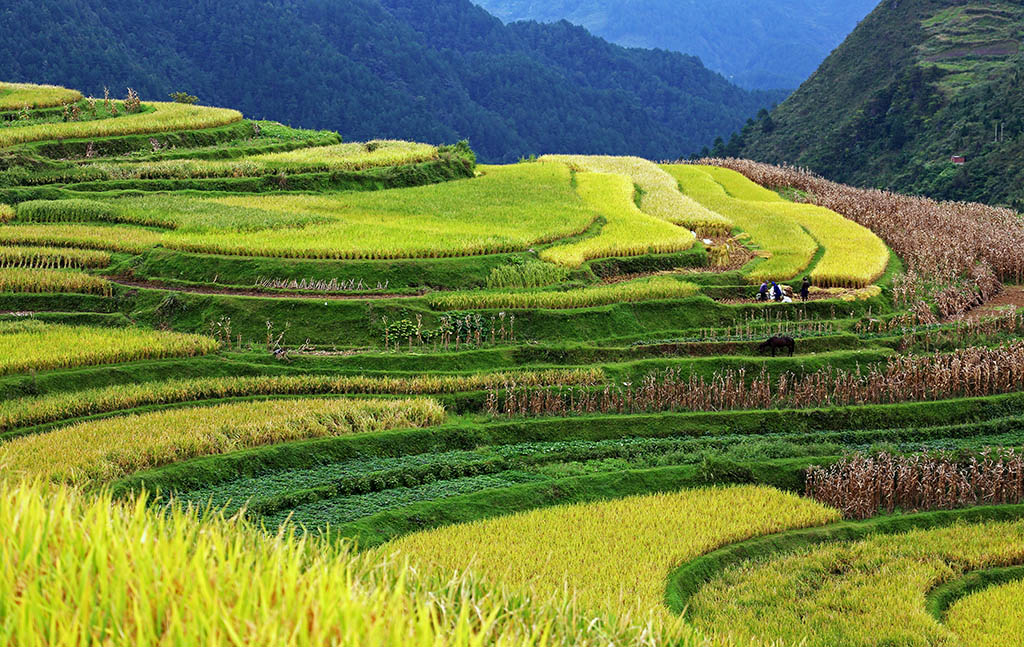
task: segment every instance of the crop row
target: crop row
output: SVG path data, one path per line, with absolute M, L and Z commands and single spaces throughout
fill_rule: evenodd
M 78 165 L 67 169 L 34 174 L 25 178 L 33 184 L 69 183 L 127 180 L 229 178 L 258 177 L 282 173 L 348 171 L 357 171 L 381 167 L 413 164 L 436 160 L 438 156 L 437 148 L 429 145 L 400 141 L 377 141 L 365 143 L 349 143 L 246 156 L 231 160 L 178 159 L 129 163 L 104 161 Z
M 605 381 L 601 369 L 557 370 L 452 376 L 428 375 L 413 377 L 333 376 L 306 375 L 204 378 L 128 384 L 24 398 L 0 402 L 0 431 L 78 417 L 130 409 L 142 406 L 250 396 L 285 395 L 375 394 L 411 395 L 451 393 L 482 390 L 513 381 L 520 384 L 537 386 L 567 384 L 594 385 Z
M 810 647 L 840 645 L 854 647 L 884 645 L 977 645 L 972 634 L 980 629 L 965 623 L 945 627 L 936 622 L 922 603 L 925 595 L 937 585 L 956 579 L 973 570 L 1024 562 L 1024 521 L 1005 523 L 993 522 L 971 525 L 960 524 L 941 529 L 915 530 L 904 534 L 876 536 L 859 542 L 832 544 L 766 560 L 752 561 L 726 569 L 711 580 L 690 601 L 689 617 L 700 628 L 712 631 L 717 627 L 730 627 L 737 644 L 750 644 L 750 640 L 777 640 L 785 644 L 804 644 Z
M 84 422 L 41 434 L 14 439 L 0 447 L 0 465 L 5 474 L 34 477 L 88 486 L 102 484 L 142 470 L 193 457 L 223 453 L 249 447 L 303 439 L 411 427 L 427 427 L 444 422 L 445 412 L 439 403 L 429 399 L 405 400 L 284 399 L 169 410 Z
M 109 266 L 111 259 L 109 252 L 68 248 L 66 249 L 43 247 L 0 246 L 0 268 L 59 269 L 88 268 L 100 268 Z
M 689 231 L 644 213 L 637 208 L 633 200 L 634 186 L 626 176 L 612 174 L 590 173 L 578 173 L 576 177 L 577 191 L 585 204 L 604 216 L 606 222 L 598 235 L 564 245 L 556 245 L 540 252 L 540 259 L 568 267 L 578 267 L 588 260 L 605 257 L 620 256 L 636 256 L 654 253 L 668 253 L 688 250 L 696 243 L 693 234 Z M 552 163 L 539 166 L 554 166 Z
M 669 165 L 663 167 L 678 180 L 684 192 L 706 206 L 729 217 L 738 227 L 744 230 L 766 255 L 765 260 L 746 273 L 749 281 L 756 282 L 767 280 L 784 280 L 792 278 L 808 267 L 818 250 L 818 244 L 798 223 L 791 219 L 783 217 L 771 209 L 772 203 L 761 203 L 749 202 L 730 196 L 718 182 L 703 168 L 689 165 Z
M 203 518 L 176 510 L 155 512 L 142 505 L 112 501 L 109 495 L 87 495 L 69 487 L 0 482 L 0 554 L 6 567 L 0 574 L 0 587 L 6 601 L 16 600 L 5 613 L 5 635 L 9 643 L 29 647 L 79 644 L 84 636 L 108 635 L 129 627 L 134 644 L 220 645 L 229 644 L 356 647 L 481 645 L 528 647 L 541 643 L 538 627 L 544 627 L 543 640 L 552 645 L 593 645 L 591 619 L 577 612 L 567 599 L 550 605 L 524 604 L 498 591 L 484 591 L 465 577 L 432 581 L 409 573 L 399 562 L 357 555 L 326 541 L 289 535 L 271 536 L 239 521 Z M 608 644 L 641 644 L 643 629 L 605 626 Z
M 696 285 L 668 277 L 660 277 L 651 279 L 601 286 L 562 291 L 486 292 L 456 292 L 442 294 L 431 298 L 431 307 L 445 310 L 546 308 L 557 309 L 586 308 L 618 303 L 626 303 L 665 299 L 679 299 L 692 296 L 699 291 Z
M 204 336 L 158 331 L 150 331 L 134 328 L 103 328 L 83 326 L 71 326 L 30 321 L 11 324 L 0 323 L 0 375 L 35 370 L 45 370 L 148 359 L 201 355 L 215 351 L 217 347 L 216 341 Z
M 773 187 L 791 187 L 804 192 L 813 203 L 832 210 L 868 228 L 882 238 L 907 264 L 911 279 L 903 284 L 904 299 L 910 302 L 933 295 L 942 315 L 949 317 L 976 306 L 979 295 L 986 300 L 1003 289 L 999 281 L 1020 281 L 1024 276 L 1024 221 L 1012 210 L 973 203 L 939 202 L 927 198 L 901 195 L 885 191 L 854 188 L 829 181 L 802 170 L 789 167 L 779 167 L 742 160 L 704 160 L 704 162 L 734 169 L 758 184 Z
M 741 487 L 649 495 L 599 503 L 551 508 L 415 534 L 388 544 L 384 550 L 398 551 L 422 567 L 447 574 L 470 565 L 495 586 L 508 586 L 531 599 L 546 600 L 567 587 L 583 608 L 597 616 L 610 614 L 642 626 L 650 626 L 654 634 L 668 639 L 686 634 L 686 626 L 663 605 L 666 576 L 679 564 L 721 546 L 763 534 L 827 523 L 838 518 L 838 513 L 823 506 L 769 488 Z
M 10 83 L 0 83 L 0 111 L 20 110 L 24 108 L 34 109 L 52 107 L 80 100 L 82 96 L 80 92 L 56 86 Z
M 745 369 L 718 371 L 709 379 L 693 374 L 687 379 L 671 368 L 660 376 L 652 373 L 639 384 L 622 387 L 607 387 L 602 391 L 583 389 L 560 390 L 524 388 L 514 384 L 489 392 L 486 408 L 494 416 L 560 416 L 599 413 L 633 413 L 659 411 L 711 411 L 753 409 L 830 407 L 978 397 L 1019 391 L 1024 381 L 1024 342 L 1017 340 L 1005 346 L 996 348 L 978 347 L 958 349 L 951 353 L 922 356 L 907 355 L 890 358 L 885 365 L 846 370 L 828 366 L 801 376 L 787 373 L 773 377 L 764 366 L 759 375 L 748 376 Z
M 95 138 L 209 128 L 231 124 L 241 120 L 242 114 L 233 110 L 195 106 L 176 103 L 148 103 L 155 111 L 124 115 L 118 118 L 90 121 L 54 123 L 0 130 L 0 148 L 31 142 L 70 138 Z
M 950 608 L 945 619 L 946 626 L 972 647 L 1002 647 L 1013 644 L 1024 632 L 1024 607 L 1019 603 L 1024 597 L 1024 579 L 979 591 L 959 601 Z
M 653 163 L 639 157 L 546 155 L 540 160 L 568 164 L 573 170 L 621 175 L 626 177 L 641 190 L 639 207 L 644 213 L 694 231 L 702 236 L 727 235 L 734 225 L 728 218 L 703 206 L 692 198 L 681 193 L 677 180 Z
M 24 245 L 86 248 L 138 254 L 142 253 L 160 243 L 163 239 L 162 233 L 136 227 L 91 225 L 74 223 L 66 224 L 19 224 L 0 227 L 0 243 L 11 245 Z
M 0 269 L 0 292 L 21 293 L 81 293 L 108 296 L 112 295 L 112 286 L 107 280 L 75 270 L 35 269 L 11 264 Z

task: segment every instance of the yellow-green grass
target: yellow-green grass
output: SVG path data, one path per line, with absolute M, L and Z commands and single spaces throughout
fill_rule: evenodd
M 749 563 L 731 568 L 711 580 L 691 599 L 690 612 L 696 626 L 710 630 L 728 626 L 738 644 L 748 644 L 751 639 L 775 639 L 787 644 L 804 644 L 808 647 L 841 645 L 848 647 L 899 645 L 908 647 L 936 645 L 974 647 L 979 643 L 958 639 L 955 633 L 935 620 L 926 610 L 925 595 L 936 586 L 958 578 L 970 570 L 1024 563 L 1024 522 L 962 525 L 939 529 L 914 531 L 899 535 L 880 536 L 857 542 L 818 547 L 763 562 Z
M 109 266 L 111 259 L 110 253 L 102 251 L 66 248 L 37 247 L 27 246 L 0 246 L 0 268 L 64 269 L 69 268 L 99 268 Z
M 598 385 L 606 379 L 601 369 L 554 369 L 543 371 L 522 371 L 468 375 L 430 375 L 402 377 L 356 376 L 326 376 L 318 375 L 199 378 L 150 383 L 135 383 L 16 399 L 0 402 L 0 431 L 71 418 L 134 408 L 147 405 L 177 403 L 202 400 L 265 395 L 373 394 L 417 395 L 477 391 L 512 383 L 525 386 Z
M 109 281 L 76 270 L 33 269 L 22 267 L 2 267 L 0 271 L 0 293 L 8 292 L 21 293 L 82 293 L 109 296 L 112 290 Z
M 132 253 L 142 253 L 163 241 L 164 234 L 153 230 L 129 226 L 108 226 L 72 223 L 60 224 L 13 224 L 0 227 L 0 244 L 15 245 L 74 247 Z
M 582 608 L 596 615 L 614 616 L 640 625 L 651 622 L 653 638 L 666 639 L 687 633 L 684 623 L 663 604 L 668 573 L 684 562 L 723 545 L 787 529 L 821 525 L 838 519 L 838 512 L 811 501 L 766 487 L 747 486 L 696 490 L 545 509 L 415 534 L 396 540 L 382 549 L 408 555 L 414 564 L 443 575 L 469 570 L 497 586 L 507 586 L 542 602 L 566 590 Z
M 401 141 L 379 141 L 368 143 L 349 143 L 244 157 L 236 160 L 172 160 L 136 163 L 97 163 L 82 167 L 94 171 L 97 178 L 114 179 L 180 179 L 230 177 L 253 177 L 291 170 L 307 172 L 326 171 L 355 171 L 378 167 L 420 163 L 437 159 L 437 150 L 435 146 Z
M 33 370 L 45 370 L 149 359 L 196 356 L 215 351 L 218 346 L 215 340 L 205 336 L 128 328 L 107 328 L 50 324 L 34 321 L 0 324 L 0 375 Z
M 0 129 L 0 148 L 31 142 L 60 139 L 74 139 L 95 138 L 211 128 L 230 124 L 242 120 L 242 113 L 232 110 L 174 103 L 147 102 L 147 106 L 154 107 L 154 111 L 120 116 L 115 118 L 90 121 L 50 123 Z
M 288 195 L 264 197 L 227 197 L 211 200 L 216 204 L 324 218 L 325 222 L 295 228 L 240 232 L 214 231 L 204 232 L 176 231 L 166 234 L 163 245 L 181 250 L 211 253 L 334 259 L 372 259 L 442 257 L 510 252 L 573 235 L 586 230 L 598 216 L 573 193 L 568 169 L 559 165 L 537 164 L 485 168 L 483 177 L 421 187 L 370 192 L 353 192 L 325 195 Z
M 175 409 L 83 422 L 49 432 L 18 438 L 0 446 L 0 475 L 35 477 L 87 487 L 103 484 L 145 469 L 200 456 L 219 454 L 256 446 L 320 437 L 381 431 L 390 429 L 434 426 L 444 421 L 445 413 L 442 405 L 431 399 L 392 400 L 373 399 L 296 399 L 292 398 Z
M 598 235 L 573 243 L 551 247 L 542 251 L 539 256 L 542 260 L 569 267 L 578 267 L 588 260 L 614 256 L 634 256 L 652 253 L 668 253 L 688 250 L 695 244 L 695 238 L 691 232 L 661 219 L 645 214 L 637 208 L 633 200 L 634 188 L 632 181 L 624 175 L 597 173 L 576 173 L 577 192 L 586 204 L 604 216 L 606 222 Z M 557 168 L 566 168 L 558 163 L 523 165 Z
M 225 520 L 178 510 L 154 511 L 142 502 L 116 501 L 108 494 L 88 495 L 67 486 L 4 482 L 0 484 L 0 602 L 3 612 L 0 634 L 4 644 L 21 647 L 82 647 L 86 645 L 203 646 L 346 647 L 533 647 L 554 646 L 604 647 L 645 644 L 643 628 L 617 632 L 591 625 L 585 616 L 573 615 L 570 604 L 546 606 L 485 589 L 464 578 L 435 583 L 416 576 L 405 565 L 351 552 L 346 546 L 310 536 L 264 533 L 239 519 Z M 696 641 L 678 647 L 697 647 Z
M 30 109 L 52 107 L 80 100 L 83 96 L 77 91 L 55 86 L 12 83 L 0 83 L 0 111 L 20 110 L 26 107 Z
M 679 191 L 678 182 L 670 175 L 650 161 L 636 157 L 561 155 L 546 155 L 541 160 L 565 163 L 575 170 L 625 175 L 641 190 L 640 208 L 644 213 L 693 230 L 703 235 L 713 235 L 727 233 L 732 229 L 732 222 L 726 217 L 707 208 Z
M 775 203 L 760 203 L 748 202 L 728 195 L 724 189 L 704 168 L 690 165 L 667 165 L 663 167 L 678 180 L 684 192 L 706 206 L 727 216 L 770 256 L 747 273 L 748 280 L 756 283 L 766 280 L 787 280 L 797 275 L 808 267 L 818 250 L 818 244 L 796 221 L 781 216 L 770 207 Z
M 4 204 L 0 204 L 0 223 L 4 223 L 8 222 L 14 218 L 15 214 L 14 208 L 8 205 Z
M 730 196 L 744 201 L 763 202 L 777 202 L 784 203 L 788 202 L 777 193 L 753 182 L 741 174 L 733 170 L 720 167 L 702 165 L 698 167 L 712 177 L 725 191 Z
M 949 610 L 946 616 L 946 625 L 960 640 L 962 644 L 974 647 L 1004 647 L 1018 643 L 1024 634 L 1024 581 L 1017 581 L 977 592 L 955 603 Z
M 630 282 L 562 291 L 491 292 L 475 291 L 444 293 L 431 299 L 432 308 L 448 310 L 488 309 L 525 309 L 530 308 L 565 309 L 595 307 L 609 304 L 685 298 L 695 294 L 700 290 L 696 285 L 668 277 L 657 277 Z

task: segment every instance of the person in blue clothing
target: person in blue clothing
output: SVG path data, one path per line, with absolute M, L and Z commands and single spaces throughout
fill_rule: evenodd
M 772 281 L 772 292 L 775 302 L 781 302 L 783 297 L 783 292 L 780 286 L 776 282 Z
M 768 301 L 769 297 L 768 295 L 769 291 L 769 286 L 767 281 L 764 281 L 760 287 L 758 296 L 758 300 L 764 302 Z

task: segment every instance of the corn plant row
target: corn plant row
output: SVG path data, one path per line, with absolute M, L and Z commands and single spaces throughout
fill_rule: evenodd
M 45 433 L 17 438 L 0 447 L 0 471 L 8 475 L 34 477 L 88 487 L 98 486 L 139 471 L 200 456 L 219 454 L 251 447 L 312 438 L 437 425 L 445 420 L 445 412 L 441 404 L 429 399 L 391 400 L 333 399 L 284 399 L 176 409 L 83 422 Z
M 448 310 L 491 309 L 525 309 L 532 308 L 565 309 L 594 307 L 618 303 L 640 302 L 663 299 L 679 299 L 692 296 L 699 291 L 696 285 L 667 277 L 661 277 L 646 280 L 573 290 L 552 292 L 462 292 L 443 294 L 431 298 L 431 307 Z
M 83 644 L 83 636 L 126 635 L 134 645 L 246 645 L 358 647 L 484 645 L 497 647 L 642 645 L 649 637 L 644 628 L 593 622 L 566 598 L 552 604 L 530 601 L 480 586 L 466 575 L 433 580 L 411 573 L 400 560 L 356 553 L 343 545 L 292 532 L 266 533 L 237 518 L 229 520 L 176 509 L 157 512 L 140 502 L 115 501 L 107 493 L 87 494 L 66 486 L 0 482 L 0 559 L 5 566 L 0 575 L 0 591 L 5 602 L 4 642 L 21 647 L 67 647 Z M 692 639 L 679 647 L 698 647 L 701 643 Z
M 943 286 L 934 297 L 944 317 L 958 314 L 1001 291 L 1000 281 L 1020 281 L 1024 276 L 1024 221 L 1012 210 L 974 203 L 939 202 L 923 197 L 907 196 L 885 191 L 854 188 L 825 180 L 806 171 L 790 167 L 778 167 L 744 160 L 726 159 L 701 162 L 732 168 L 758 184 L 774 187 L 791 187 L 807 193 L 813 203 L 835 211 L 875 232 L 906 262 L 909 270 L 926 281 L 919 281 L 907 286 L 908 298 L 915 299 L 925 295 L 927 281 L 938 282 Z
M 815 467 L 808 470 L 806 476 L 806 496 L 840 510 L 848 519 L 866 519 L 882 513 L 951 509 L 977 505 L 1015 504 L 1024 501 L 1024 455 L 1011 449 L 995 449 L 967 458 L 944 454 L 895 455 L 883 452 L 876 455 L 853 455 L 827 468 Z
M 679 184 L 673 177 L 648 160 L 636 157 L 565 155 L 545 155 L 540 160 L 568 164 L 573 170 L 623 175 L 642 190 L 639 208 L 647 214 L 697 232 L 701 236 L 728 235 L 734 225 L 729 218 L 704 206 L 679 191 Z
M 71 326 L 38 322 L 16 322 L 16 325 L 0 324 L 0 375 L 33 370 L 47 370 L 79 367 L 88 365 L 174 357 L 188 357 L 206 354 L 217 350 L 218 346 L 214 339 L 197 335 L 127 328 L 106 328 L 83 326 Z
M 736 645 L 768 643 L 812 647 L 877 647 L 883 645 L 942 645 L 950 647 L 977 647 L 972 638 L 978 628 L 942 626 L 928 611 L 923 600 L 937 586 L 959 579 L 971 571 L 1024 563 L 1024 521 L 967 524 L 888 535 L 876 535 L 862 541 L 830 543 L 768 559 L 751 560 L 726 569 L 711 579 L 690 599 L 689 616 L 696 626 L 709 632 L 728 626 Z M 1005 614 L 1014 617 L 1019 600 L 988 615 L 996 619 Z M 1017 638 L 999 645 L 1017 644 Z
M 838 512 L 815 503 L 771 488 L 746 486 L 634 497 L 612 501 L 549 508 L 415 534 L 388 544 L 382 551 L 408 557 L 413 565 L 431 572 L 448 573 L 470 567 L 494 587 L 508 587 L 532 600 L 549 600 L 567 589 L 593 617 L 613 617 L 652 630 L 652 644 L 675 644 L 673 639 L 690 634 L 687 626 L 664 606 L 665 581 L 671 570 L 680 564 L 719 547 L 756 536 L 828 523 L 838 518 Z
M 1024 581 L 1018 581 L 982 590 L 958 601 L 947 612 L 944 624 L 966 644 L 972 647 L 1002 647 L 1013 644 L 1024 632 L 1024 607 L 1019 603 L 1024 597 Z
M 77 91 L 56 86 L 12 83 L 0 83 L 0 111 L 20 110 L 25 108 L 32 109 L 55 107 L 81 100 L 83 95 Z
M 113 287 L 109 281 L 79 271 L 44 269 L 30 269 L 24 266 L 12 267 L 8 266 L 0 269 L 0 293 L 75 293 L 96 294 L 108 297 L 112 295 Z
M 600 385 L 606 380 L 601 369 L 555 369 L 544 371 L 531 371 L 458 376 L 428 375 L 413 377 L 337 376 L 320 376 L 314 375 L 201 378 L 151 383 L 128 384 L 17 399 L 0 402 L 0 431 L 79 417 L 132 409 L 137 407 L 239 397 L 279 395 L 382 394 L 405 395 L 439 394 L 486 390 L 514 380 L 519 384 L 534 386 L 575 385 Z
M 235 123 L 242 119 L 241 113 L 232 110 L 174 103 L 153 102 L 145 104 L 154 107 L 154 111 L 129 114 L 113 119 L 103 119 L 91 121 L 51 123 L 15 128 L 0 129 L 0 148 L 31 142 L 61 139 L 97 138 L 211 128 Z
M 0 268 L 57 269 L 79 269 L 108 267 L 111 261 L 111 256 L 109 252 L 68 248 L 0 246 Z
M 577 191 L 585 204 L 604 216 L 606 221 L 598 235 L 572 243 L 554 246 L 541 251 L 539 259 L 568 267 L 578 267 L 590 259 L 619 256 L 636 256 L 654 253 L 668 253 L 689 250 L 696 242 L 691 232 L 644 213 L 637 208 L 633 200 L 634 186 L 627 176 L 620 175 L 592 173 L 580 173 L 576 175 Z
M 494 416 L 560 416 L 608 413 L 626 414 L 667 411 L 708 411 L 851 406 L 989 396 L 1019 391 L 1024 383 L 1024 342 L 1016 341 L 1006 346 L 997 348 L 976 347 L 956 350 L 950 354 L 891 357 L 885 365 L 851 371 L 829 367 L 801 376 L 788 372 L 773 379 L 764 366 L 759 375 L 749 376 L 744 369 L 716 372 L 709 380 L 692 374 L 688 379 L 672 368 L 661 375 L 650 374 L 639 384 L 627 384 L 620 388 L 551 390 L 524 388 L 514 383 L 489 392 L 485 411 Z

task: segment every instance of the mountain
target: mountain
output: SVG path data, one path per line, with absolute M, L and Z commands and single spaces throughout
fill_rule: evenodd
M 800 85 L 876 4 L 877 0 L 685 0 L 474 0 L 506 22 L 526 20 L 553 22 L 565 19 L 615 43 L 630 47 L 659 48 L 699 56 L 705 65 L 744 87 L 766 89 L 776 88 L 793 89 Z
M 346 139 L 397 138 L 447 143 L 468 137 L 483 161 L 501 162 L 547 152 L 635 154 L 657 159 L 687 154 L 711 142 L 718 133 L 735 130 L 759 110 L 783 98 L 778 94 L 745 91 L 703 67 L 699 59 L 675 53 L 622 48 L 567 23 L 506 25 L 468 0 L 170 0 L 7 0 L 0 10 L 0 80 L 53 83 L 101 94 L 105 85 L 122 96 L 129 85 L 145 98 L 158 99 L 178 90 L 198 95 L 204 104 L 235 106 L 251 116 L 271 118 L 298 126 L 338 130 Z
M 717 152 L 803 166 L 840 182 L 888 188 L 940 198 L 1024 206 L 1024 30 L 1024 2 L 965 0 L 895 0 L 881 4 L 792 96 L 770 114 L 766 113 Z M 966 164 L 953 164 L 953 156 L 965 156 Z

